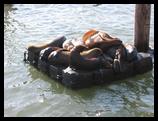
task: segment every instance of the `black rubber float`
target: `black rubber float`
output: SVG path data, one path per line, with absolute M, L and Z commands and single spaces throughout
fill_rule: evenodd
M 122 79 L 128 78 L 134 76 L 138 74 L 142 74 L 153 69 L 153 64 L 152 59 L 153 55 L 149 53 L 137 53 L 134 51 L 137 57 L 138 58 L 133 61 L 128 61 L 130 62 L 126 63 L 123 64 L 121 72 L 117 73 L 112 69 L 105 69 L 85 70 L 78 70 L 74 69 L 69 66 L 67 67 L 54 65 L 50 64 L 46 61 L 41 59 L 39 54 L 33 52 L 29 50 L 28 51 L 28 56 L 27 61 L 36 68 L 48 75 L 53 79 L 57 81 L 70 88 L 74 89 L 78 89 L 88 87 L 94 85 L 99 85 Z M 59 39 L 55 39 L 55 41 L 62 39 L 63 41 L 63 38 L 57 38 Z

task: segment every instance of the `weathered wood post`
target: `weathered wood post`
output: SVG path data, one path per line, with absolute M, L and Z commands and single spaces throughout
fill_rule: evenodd
M 134 44 L 138 50 L 138 51 L 142 52 L 146 52 L 148 50 L 149 46 L 149 42 L 150 28 L 150 19 L 151 9 L 151 5 L 149 4 L 136 4 L 135 13 L 135 31 Z

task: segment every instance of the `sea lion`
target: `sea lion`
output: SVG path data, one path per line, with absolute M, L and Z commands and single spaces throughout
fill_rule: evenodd
M 110 68 L 113 66 L 108 62 L 110 61 L 108 61 L 104 58 L 105 59 L 101 58 L 97 57 L 98 58 L 85 58 L 80 55 L 80 51 L 81 52 L 83 51 L 85 47 L 80 45 L 75 47 L 71 50 L 70 57 L 70 67 L 72 68 L 84 70 L 92 70 L 102 68 Z
M 60 49 L 56 50 L 50 53 L 48 57 L 48 60 L 50 64 L 57 65 L 68 66 L 70 63 L 70 56 L 71 52 L 63 49 L 58 50 Z M 83 46 L 83 50 L 85 50 L 87 51 L 82 51 L 80 54 L 82 57 L 88 59 L 93 58 L 97 58 L 102 55 L 102 53 L 101 49 L 97 48 L 89 49 L 91 50 L 86 50 L 88 48 L 84 47 Z
M 82 39 L 84 43 L 87 47 L 92 48 L 96 47 L 102 49 L 103 52 L 106 52 L 109 48 L 114 46 L 118 46 L 122 44 L 122 42 L 119 38 L 113 37 L 109 35 L 105 32 L 100 31 L 90 30 L 90 31 L 85 33 L 82 38 Z
M 50 42 L 49 43 L 45 42 L 47 43 L 32 44 L 31 44 L 27 47 L 28 51 L 30 51 L 36 54 L 39 54 L 41 50 L 45 48 L 50 46 L 55 47 L 62 47 L 63 42 L 67 39 L 66 38 L 65 36 L 60 36 L 54 39 Z

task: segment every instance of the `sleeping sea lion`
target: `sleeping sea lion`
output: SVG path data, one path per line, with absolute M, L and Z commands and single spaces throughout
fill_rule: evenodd
M 119 38 L 113 37 L 109 35 L 105 32 L 100 31 L 90 30 L 90 31 L 84 34 L 82 38 L 82 39 L 84 43 L 87 47 L 92 48 L 96 47 L 102 49 L 103 52 L 106 52 L 109 48 L 114 46 L 118 46 L 122 44 L 122 42 Z
M 73 68 L 77 69 L 81 70 L 79 69 L 86 70 L 92 70 L 102 68 L 110 68 L 113 66 L 108 62 L 110 61 L 108 61 L 104 58 L 105 59 L 101 58 L 97 57 L 98 58 L 85 58 L 81 56 L 80 51 L 81 53 L 84 49 L 84 46 L 79 45 L 79 46 L 74 47 L 71 51 L 70 56 L 70 67 Z
M 63 50 L 65 49 L 62 49 L 58 50 L 60 49 L 56 50 L 50 53 L 48 57 L 48 60 L 50 64 L 56 65 L 69 66 L 70 62 L 70 56 L 71 52 L 69 51 Z M 97 48 L 89 49 L 91 50 L 85 50 L 87 49 L 86 47 L 82 47 L 84 48 L 82 49 L 87 51 L 83 51 L 80 53 L 81 57 L 88 59 L 93 58 L 97 58 L 102 55 L 102 53 L 101 49 Z
M 65 36 L 60 36 L 56 38 L 51 41 L 52 42 L 46 43 L 32 44 L 27 47 L 28 51 L 30 51 L 36 54 L 39 54 L 41 50 L 45 48 L 50 46 L 55 47 L 62 47 L 63 42 L 67 39 L 66 38 Z
M 54 51 L 50 53 L 48 57 L 48 61 L 51 65 L 55 65 L 68 66 L 69 64 L 69 51 L 64 51 L 61 49 Z

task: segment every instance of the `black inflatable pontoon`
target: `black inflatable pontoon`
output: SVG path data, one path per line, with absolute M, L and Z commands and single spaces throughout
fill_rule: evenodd
M 68 67 L 52 65 L 44 61 L 43 61 L 39 58 L 39 54 L 35 54 L 35 53 L 29 50 L 27 50 L 24 54 L 24 60 L 28 62 L 35 67 L 41 71 L 45 73 L 51 77 L 51 78 L 56 80 L 64 85 L 73 89 L 77 89 L 91 86 L 92 85 L 107 83 L 111 82 L 112 81 L 123 79 L 134 76 L 138 74 L 142 74 L 148 71 L 152 70 L 153 66 L 151 54 L 147 53 L 140 53 L 142 52 L 137 53 L 137 59 L 129 63 L 126 63 L 123 65 L 127 67 L 120 73 L 116 73 L 112 70 L 114 69 L 99 69 L 90 71 L 82 70 L 76 70 L 68 66 Z M 63 40 L 64 42 L 66 38 L 65 37 L 61 37 L 54 40 L 54 45 L 60 47 L 62 47 Z M 60 41 L 62 40 L 62 42 L 57 44 L 56 43 L 57 40 Z M 26 59 L 26 54 L 27 53 L 27 57 Z

